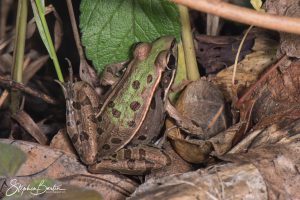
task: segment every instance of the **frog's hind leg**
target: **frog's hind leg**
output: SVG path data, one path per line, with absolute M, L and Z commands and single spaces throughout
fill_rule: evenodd
M 97 95 L 89 84 L 83 81 L 74 83 L 69 81 L 63 88 L 66 100 L 66 119 L 67 131 L 72 143 L 74 146 L 81 160 L 87 165 L 91 164 L 96 163 L 97 157 L 98 147 L 97 140 L 98 136 L 97 131 L 98 126 L 97 121 L 95 114 L 99 111 L 99 99 Z
M 109 157 L 103 159 L 97 163 L 93 165 L 89 166 L 89 171 L 93 173 L 104 173 L 109 172 L 116 171 L 122 174 L 135 175 L 144 175 L 149 173 L 153 171 L 156 171 L 165 167 L 166 166 L 171 164 L 171 160 L 169 156 L 164 152 L 161 149 L 149 146 L 144 145 L 140 145 L 136 147 L 126 148 L 120 150 L 116 153 Z

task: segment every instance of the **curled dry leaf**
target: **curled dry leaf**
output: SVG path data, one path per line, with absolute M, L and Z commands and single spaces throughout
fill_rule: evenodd
M 173 145 L 177 153 L 183 158 L 188 161 L 193 163 L 197 163 L 202 162 L 207 159 L 208 155 L 212 150 L 212 145 L 206 140 L 214 136 L 220 132 L 226 129 L 228 125 L 228 119 L 226 115 L 226 107 L 223 95 L 213 84 L 207 81 L 202 80 L 198 80 L 188 85 L 184 92 L 182 93 L 177 102 L 176 108 L 182 115 L 187 117 L 191 119 L 192 123 L 202 128 L 205 134 L 206 141 L 197 139 L 197 138 L 188 136 L 188 135 L 176 128 L 171 128 L 175 125 L 170 121 L 167 122 L 167 129 L 170 129 L 167 134 L 172 140 Z
M 54 179 L 60 181 L 64 184 L 72 185 L 87 189 L 94 190 L 102 194 L 105 199 L 124 199 L 132 193 L 137 186 L 137 183 L 126 177 L 118 174 L 93 174 L 89 173 L 84 165 L 80 163 L 75 156 L 65 154 L 61 151 L 55 150 L 51 148 L 33 143 L 23 141 L 3 140 L 0 141 L 6 143 L 16 146 L 25 152 L 27 159 L 14 177 L 9 177 L 9 179 L 17 179 L 17 181 L 23 185 L 28 185 L 32 180 L 43 179 Z

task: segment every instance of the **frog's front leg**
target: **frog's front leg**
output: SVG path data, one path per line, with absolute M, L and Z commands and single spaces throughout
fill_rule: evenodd
M 135 175 L 143 175 L 163 168 L 166 166 L 171 164 L 171 160 L 169 156 L 159 148 L 144 145 L 140 145 L 136 147 L 123 148 L 111 156 L 106 158 L 104 158 L 93 165 L 89 166 L 89 171 L 93 173 L 105 173 L 109 172 L 116 171 L 122 174 Z
M 84 163 L 89 165 L 95 163 L 96 161 L 98 149 L 97 140 L 98 137 L 97 130 L 98 127 L 96 117 L 96 113 L 99 112 L 99 98 L 94 90 L 88 83 L 84 82 L 77 82 L 75 83 L 69 82 L 63 86 L 64 92 L 66 100 L 66 117 L 67 131 L 70 138 L 75 148 L 78 153 L 80 158 Z

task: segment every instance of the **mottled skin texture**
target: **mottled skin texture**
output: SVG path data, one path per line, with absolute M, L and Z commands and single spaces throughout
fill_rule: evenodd
M 177 51 L 174 45 L 174 38 L 169 36 L 160 38 L 151 44 L 147 43 L 142 43 L 137 46 L 134 52 L 134 56 L 122 78 L 116 85 L 100 110 L 99 105 L 100 104 L 98 96 L 88 84 L 84 82 L 69 83 L 65 85 L 64 89 L 67 105 L 67 125 L 68 133 L 82 161 L 89 165 L 97 163 L 89 169 L 94 172 L 105 171 L 108 165 L 111 165 L 112 169 L 124 173 L 128 173 L 133 170 L 133 174 L 139 174 L 154 168 L 160 168 L 169 163 L 169 157 L 156 148 L 143 146 L 131 148 L 130 143 L 132 139 L 136 136 L 140 128 L 145 121 L 151 102 L 155 95 L 159 87 L 162 80 L 162 74 L 167 70 L 175 70 L 174 66 L 170 66 L 170 61 L 177 57 Z M 126 150 L 119 150 L 126 146 Z M 152 159 L 156 161 L 149 161 Z

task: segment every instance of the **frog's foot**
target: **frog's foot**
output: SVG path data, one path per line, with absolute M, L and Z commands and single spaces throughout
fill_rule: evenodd
M 89 166 L 89 171 L 93 173 L 104 173 L 116 171 L 122 174 L 135 175 L 143 175 L 163 168 L 166 166 L 171 164 L 171 160 L 169 156 L 160 149 L 153 147 L 141 145 L 140 146 L 122 149 L 108 158 L 105 158 L 93 165 Z

